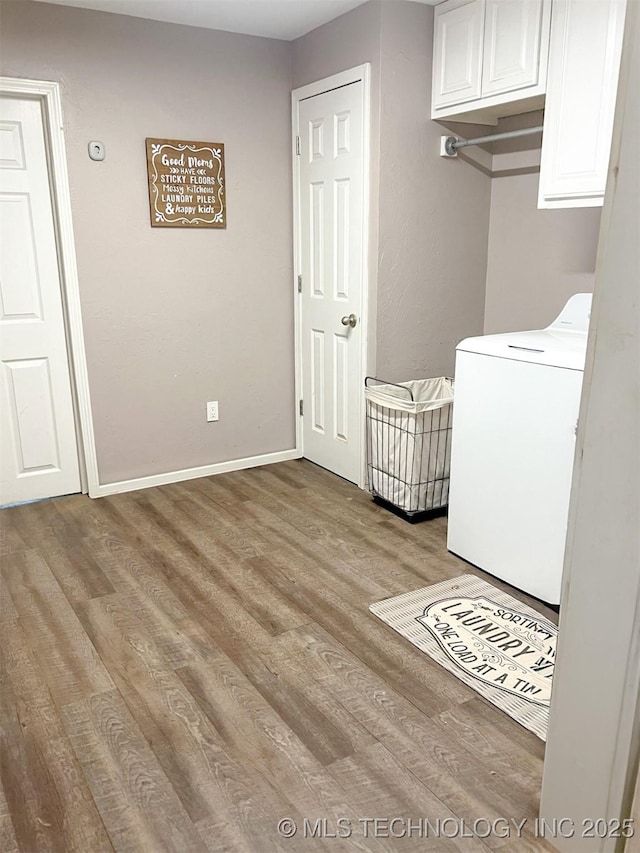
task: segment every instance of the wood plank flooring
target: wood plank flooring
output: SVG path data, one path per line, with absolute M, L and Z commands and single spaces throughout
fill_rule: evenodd
M 97 853 L 101 851 L 287 851 L 326 850 L 533 851 L 554 849 L 534 835 L 544 744 L 367 612 L 370 603 L 474 570 L 445 551 L 446 519 L 411 526 L 374 505 L 367 494 L 307 462 L 297 461 L 95 500 L 74 496 L 2 510 L 1 650 L 2 794 L 0 801 L 0 847 L 2 851 Z M 521 836 L 462 837 L 475 820 L 528 819 Z M 449 837 L 428 837 L 405 822 L 427 819 L 446 828 Z M 284 839 L 276 828 L 283 817 L 297 822 L 297 836 Z M 304 820 L 316 828 L 315 837 L 304 837 Z M 391 828 L 381 821 L 400 818 Z

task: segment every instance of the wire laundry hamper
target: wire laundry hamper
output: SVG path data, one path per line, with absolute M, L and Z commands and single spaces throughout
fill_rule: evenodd
M 409 521 L 414 522 L 445 513 L 448 503 L 454 381 L 446 377 L 397 383 L 391 383 L 367 376 L 365 382 L 368 486 L 374 500 Z

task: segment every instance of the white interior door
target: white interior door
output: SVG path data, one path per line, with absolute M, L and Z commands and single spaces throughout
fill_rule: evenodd
M 300 336 L 303 409 L 302 426 L 303 456 L 354 483 L 361 482 L 363 469 L 363 372 L 365 339 L 363 328 L 365 181 L 364 79 L 300 100 L 298 109 L 299 149 L 299 271 L 301 275 Z
M 37 98 L 1 97 L 0 105 L 0 505 L 81 491 L 76 434 L 64 321 L 61 286 L 41 102 Z

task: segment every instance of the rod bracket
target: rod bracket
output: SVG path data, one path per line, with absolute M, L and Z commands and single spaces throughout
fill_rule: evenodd
M 456 136 L 443 136 L 440 137 L 440 156 L 445 157 L 457 157 L 457 151 L 455 146 L 453 145 L 459 141 Z

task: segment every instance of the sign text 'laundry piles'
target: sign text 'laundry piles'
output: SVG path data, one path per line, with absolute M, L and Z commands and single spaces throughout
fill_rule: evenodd
M 156 139 L 146 139 L 146 145 L 151 224 L 157 227 L 205 227 L 226 228 L 226 210 L 223 144 Z

